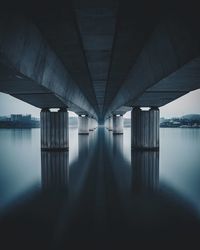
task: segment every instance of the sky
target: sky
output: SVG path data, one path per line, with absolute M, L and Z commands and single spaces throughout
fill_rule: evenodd
M 160 108 L 160 116 L 165 118 L 180 117 L 187 114 L 200 114 L 200 89 L 193 91 Z M 30 114 L 34 117 L 39 117 L 40 115 L 40 109 L 26 103 L 7 94 L 1 93 L 0 91 L 0 116 L 10 116 L 10 114 Z M 126 112 L 125 117 L 130 117 L 130 112 Z M 71 116 L 75 116 L 75 113 L 71 112 L 69 112 L 70 117 Z

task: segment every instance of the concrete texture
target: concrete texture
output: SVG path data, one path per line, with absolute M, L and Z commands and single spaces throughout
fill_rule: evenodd
M 113 130 L 113 117 L 112 116 L 108 118 L 108 130 L 111 131 Z
M 90 114 L 96 117 L 96 114 L 93 108 L 78 87 L 67 70 L 64 67 L 62 63 L 53 50 L 51 50 L 49 46 L 42 36 L 36 26 L 27 20 L 21 17 L 8 19 L 2 19 L 0 23 L 0 30 L 1 34 L 0 39 L 0 50 L 1 56 L 0 65 L 2 73 L 0 82 L 0 91 L 5 92 L 36 106 L 42 108 L 51 106 L 52 107 L 70 107 L 72 111 L 75 105 L 75 110 L 86 111 Z
M 68 150 L 69 148 L 69 140 L 68 121 L 68 111 L 65 109 L 61 109 L 57 112 L 52 112 L 47 109 L 42 109 L 40 117 L 41 123 L 41 149 L 44 150 Z
M 78 134 L 81 135 L 89 135 L 89 119 L 91 119 L 87 116 L 81 116 L 81 114 L 78 118 Z
M 123 134 L 123 116 L 121 115 L 113 115 L 113 134 Z
M 88 118 L 89 120 L 89 131 L 93 131 L 94 129 L 94 123 L 92 118 Z
M 40 108 L 55 107 L 67 107 L 78 114 L 84 114 L 96 118 L 101 124 L 107 118 L 114 114 L 123 114 L 134 106 L 160 107 L 185 94 L 200 87 L 199 65 L 200 47 L 200 35 L 198 31 L 200 18 L 197 7 L 193 1 L 188 4 L 178 0 L 170 1 L 152 1 L 142 0 L 138 1 L 120 0 L 116 1 L 110 0 L 105 1 L 99 0 L 76 0 L 74 1 L 65 1 L 60 4 L 54 1 L 38 5 L 35 1 L 6 7 L 2 6 L 0 14 L 0 91 L 10 94 Z
M 139 108 L 140 107 L 134 107 L 131 113 L 131 146 L 133 150 L 158 150 L 159 148 L 159 109 L 157 108 L 152 108 L 148 111 L 144 111 Z

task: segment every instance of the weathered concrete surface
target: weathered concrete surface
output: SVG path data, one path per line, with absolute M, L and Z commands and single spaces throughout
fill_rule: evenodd
M 112 116 L 108 118 L 108 130 L 111 131 L 113 130 L 113 117 Z
M 113 115 L 113 134 L 123 134 L 123 116 L 121 115 Z
M 57 112 L 51 112 L 47 109 L 42 109 L 40 116 L 41 124 L 41 149 L 44 150 L 68 150 L 69 148 L 69 138 L 68 117 L 68 112 L 65 108 L 61 109 Z
M 8 93 L 18 98 L 28 102 L 40 108 L 47 107 L 64 107 L 68 106 L 71 110 L 82 110 L 96 117 L 96 114 L 93 108 L 73 80 L 70 75 L 54 52 L 50 48 L 41 35 L 38 29 L 29 21 L 21 17 L 19 18 L 13 18 L 1 19 L 0 24 L 0 53 L 1 71 L 4 73 L 0 75 L 0 91 Z
M 79 115 L 78 120 L 78 131 L 79 135 L 89 135 L 89 117 L 87 116 L 83 116 Z
M 106 86 L 109 70 L 109 66 L 111 62 L 111 55 L 112 49 L 115 30 L 117 9 L 117 4 L 111 8 L 91 8 L 89 9 L 85 7 L 79 8 L 76 9 L 76 16 L 78 24 L 83 45 L 84 52 L 86 56 L 87 62 L 97 101 L 100 112 L 102 114 L 103 109 Z
M 175 72 L 171 74 L 167 77 L 163 79 L 153 86 L 144 91 L 140 97 L 135 101 L 132 101 L 128 104 L 135 106 L 143 106 L 141 107 L 150 106 L 162 106 L 183 95 L 188 93 L 190 91 L 197 89 L 199 85 L 200 81 L 200 57 L 194 59 L 185 65 Z
M 138 105 L 143 106 L 149 106 L 153 105 L 157 106 L 161 106 L 192 90 L 196 89 L 200 87 L 199 74 L 198 67 L 199 69 L 199 37 L 194 34 L 194 30 L 187 24 L 187 20 L 171 16 L 164 19 L 156 28 L 148 40 L 128 74 L 107 111 L 107 117 L 112 112 L 125 105 L 130 106 L 134 106 Z
M 102 123 L 107 118 L 114 114 L 123 114 L 133 106 L 161 106 L 181 96 L 190 91 L 200 87 L 199 67 L 200 37 L 198 25 L 200 21 L 198 9 L 193 0 L 188 3 L 178 0 L 154 1 L 142 0 L 138 1 L 124 0 L 84 0 L 64 1 L 59 5 L 57 1 L 39 2 L 30 0 L 22 5 L 18 3 L 8 7 L 6 12 L 3 5 L 0 14 L 0 90 L 39 107 L 67 107 L 79 114 L 86 114 L 97 119 Z
M 87 118 L 89 119 L 89 131 L 93 131 L 94 129 L 94 123 L 92 118 L 91 117 Z
M 131 146 L 133 150 L 158 150 L 159 148 L 159 109 L 157 108 L 152 108 L 148 111 L 144 111 L 139 108 L 140 107 L 134 107 L 131 113 Z

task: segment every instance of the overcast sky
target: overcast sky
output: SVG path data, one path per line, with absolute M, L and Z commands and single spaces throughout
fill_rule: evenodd
M 188 114 L 200 114 L 200 89 L 193 91 L 164 106 L 160 108 L 160 116 L 165 118 L 178 117 Z M 0 93 L 0 116 L 8 116 L 11 114 L 30 114 L 35 117 L 39 117 L 40 115 L 40 109 L 37 108 L 24 102 L 17 99 L 9 95 L 2 93 Z M 129 112 L 124 116 L 126 117 L 130 117 L 130 112 Z M 72 112 L 70 112 L 70 117 L 76 115 Z

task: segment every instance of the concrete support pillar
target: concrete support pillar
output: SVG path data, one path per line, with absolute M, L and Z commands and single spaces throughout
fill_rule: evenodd
M 113 119 L 114 118 L 110 117 L 108 119 L 108 130 L 111 131 L 113 130 Z
M 90 118 L 90 125 L 89 130 L 92 131 L 94 130 L 94 119 L 92 118 Z
M 109 122 L 110 124 L 109 117 L 105 122 L 105 126 L 109 131 Z
M 98 127 L 98 123 L 97 120 L 94 119 L 94 128 L 96 129 Z
M 79 123 L 78 134 L 81 135 L 88 135 L 89 133 L 89 120 L 88 116 L 84 115 L 79 115 L 79 120 L 78 118 Z
M 69 149 L 69 145 L 68 116 L 68 112 L 66 108 L 62 108 L 64 109 L 61 109 L 57 112 L 52 112 L 48 109 L 42 109 L 41 114 L 40 112 L 41 124 L 41 149 L 44 150 L 67 150 Z
M 89 131 L 91 131 L 95 130 L 96 126 L 95 128 L 95 119 L 93 118 L 89 118 Z
M 98 128 L 97 127 L 97 121 L 94 119 L 93 118 L 94 129 Z
M 139 108 L 140 107 L 134 107 L 131 113 L 131 141 L 132 149 L 147 150 L 158 150 L 159 148 L 159 109 L 154 107 L 152 108 L 148 111 L 144 111 Z
M 107 120 L 108 122 L 107 118 L 104 122 L 104 127 L 107 128 L 108 128 L 108 125 Z
M 113 134 L 123 134 L 123 115 L 113 115 Z

